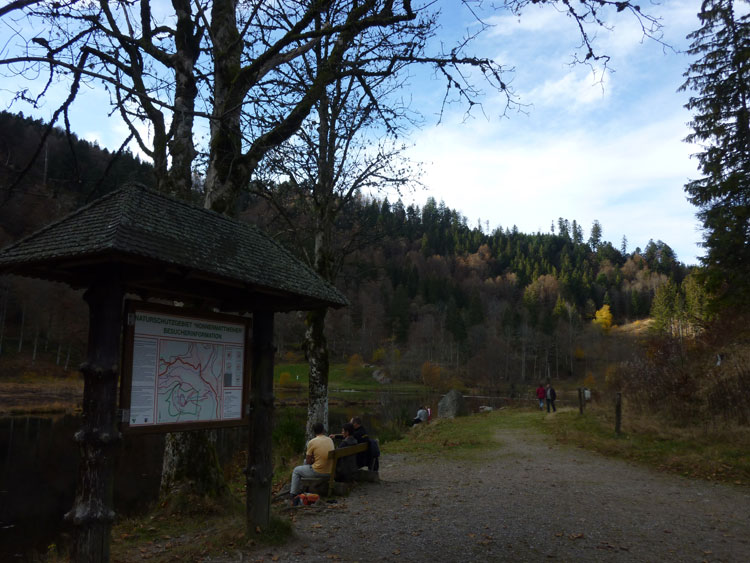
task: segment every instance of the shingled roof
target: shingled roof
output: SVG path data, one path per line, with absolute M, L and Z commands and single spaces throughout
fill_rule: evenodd
M 76 288 L 87 287 L 96 273 L 102 269 L 118 268 L 128 291 L 159 298 L 197 300 L 214 304 L 224 310 L 306 310 L 324 306 L 339 307 L 347 304 L 346 297 L 278 243 L 256 227 L 172 198 L 139 185 L 128 185 L 101 198 L 0 251 L 0 273 L 10 273 L 64 282 Z

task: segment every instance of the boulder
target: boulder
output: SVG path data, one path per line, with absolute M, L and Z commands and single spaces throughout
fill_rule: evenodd
M 455 389 L 453 389 L 446 394 L 440 401 L 438 405 L 438 418 L 453 418 L 459 416 L 466 416 L 469 412 L 461 392 Z
M 373 372 L 372 376 L 375 381 L 380 384 L 391 384 L 391 380 L 385 371 L 381 369 L 377 369 Z

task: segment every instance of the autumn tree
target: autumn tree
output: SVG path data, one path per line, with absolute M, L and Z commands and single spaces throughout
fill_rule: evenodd
M 613 321 L 613 317 L 610 308 L 610 306 L 605 304 L 600 309 L 596 311 L 595 316 L 593 322 L 598 326 L 605 332 L 608 332 L 612 325 Z
M 746 309 L 750 292 L 750 19 L 747 0 L 705 0 L 698 15 L 701 27 L 687 36 L 692 42 L 688 53 L 696 57 L 696 61 L 689 66 L 682 89 L 689 90 L 692 94 L 686 107 L 695 113 L 690 125 L 693 131 L 685 140 L 701 147 L 697 157 L 703 177 L 690 182 L 684 186 L 691 202 L 699 208 L 698 216 L 703 221 L 705 256 L 701 260 L 705 268 L 708 287 L 724 305 L 740 305 Z

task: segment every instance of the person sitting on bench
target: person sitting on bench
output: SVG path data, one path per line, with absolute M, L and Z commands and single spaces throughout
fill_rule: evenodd
M 428 416 L 428 409 L 424 406 L 420 406 L 415 417 L 412 422 L 412 426 L 417 424 L 424 423 L 428 422 L 429 417 Z
M 313 478 L 317 477 L 326 478 L 330 476 L 332 464 L 332 460 L 328 459 L 328 453 L 334 449 L 334 444 L 330 437 L 326 436 L 324 427 L 322 423 L 316 422 L 313 426 L 313 431 L 316 435 L 307 444 L 305 464 L 295 467 L 292 473 L 290 492 L 292 499 L 301 492 L 301 484 L 300 482 L 302 478 Z
M 336 468 L 336 481 L 351 481 L 353 474 L 357 471 L 356 462 L 356 456 L 351 455 L 339 458 Z M 357 445 L 357 439 L 353 436 L 354 430 L 354 426 L 350 423 L 344 423 L 342 431 L 343 439 L 336 449 Z

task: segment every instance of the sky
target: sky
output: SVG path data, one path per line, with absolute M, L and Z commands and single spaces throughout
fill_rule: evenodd
M 644 38 L 634 18 L 625 12 L 608 21 L 614 29 L 597 32 L 596 47 L 611 57 L 609 73 L 593 73 L 589 67 L 569 64 L 580 41 L 572 20 L 550 6 L 529 6 L 520 17 L 505 12 L 483 15 L 491 27 L 479 36 L 471 50 L 515 70 L 506 76 L 521 106 L 502 115 L 506 100 L 488 91 L 480 108 L 467 117 L 465 106 L 450 106 L 437 124 L 443 83 L 433 81 L 429 73 L 416 71 L 410 87 L 412 99 L 425 115 L 425 124 L 411 135 L 408 157 L 423 164 L 422 188 L 402 194 L 403 203 L 423 205 L 429 196 L 464 215 L 471 227 L 480 222 L 484 230 L 517 226 L 521 232 L 548 232 L 560 217 L 580 223 L 587 239 L 593 221 L 600 221 L 604 238 L 618 248 L 626 235 L 629 251 L 645 247 L 650 239 L 663 241 L 673 248 L 679 260 L 694 265 L 702 254 L 700 224 L 682 189 L 687 180 L 699 177 L 696 160 L 689 156 L 698 149 L 683 142 L 689 131 L 690 114 L 684 107 L 690 94 L 677 92 L 691 58 L 682 52 L 687 46 L 685 36 L 697 26 L 700 0 L 662 0 L 657 7 L 643 1 L 643 8 L 662 18 L 664 44 Z M 126 134 L 124 125 L 108 114 L 108 96 L 103 91 L 86 90 L 71 111 L 72 129 L 81 137 L 115 150 Z M 476 28 L 476 20 L 454 0 L 443 0 L 443 25 L 436 40 L 447 42 Z M 18 103 L 9 109 L 48 119 L 63 93 L 62 89 L 35 113 Z M 0 108 L 8 109 L 17 85 L 6 76 L 0 80 Z M 10 27 L 0 21 L 0 52 L 10 36 Z
M 623 14 L 613 21 L 613 30 L 599 32 L 596 43 L 600 51 L 609 55 L 611 72 L 592 74 L 590 67 L 569 64 L 580 42 L 571 20 L 550 7 L 531 6 L 519 17 L 508 14 L 486 20 L 495 26 L 483 35 L 476 51 L 493 53 L 495 61 L 514 68 L 511 85 L 524 111 L 510 111 L 503 118 L 504 99 L 490 98 L 467 119 L 465 108 L 454 108 L 435 126 L 435 118 L 412 137 L 411 159 L 424 162 L 423 189 L 404 196 L 404 203 L 423 203 L 429 195 L 464 214 L 470 226 L 513 228 L 515 224 L 521 232 L 549 232 L 559 217 L 580 223 L 587 239 L 593 222 L 598 219 L 603 229 L 603 238 L 619 249 L 625 235 L 629 252 L 647 246 L 649 239 L 665 241 L 685 264 L 696 264 L 703 254 L 701 224 L 696 218 L 696 208 L 687 201 L 683 187 L 688 180 L 700 177 L 696 159 L 690 156 L 699 149 L 682 141 L 691 132 L 687 124 L 692 115 L 684 108 L 690 93 L 677 93 L 691 59 L 684 51 L 689 43 L 684 37 L 698 25 L 699 0 L 678 0 L 647 8 L 662 18 L 664 44 L 644 38 L 633 17 Z M 471 30 L 472 18 L 466 13 L 455 24 Z

